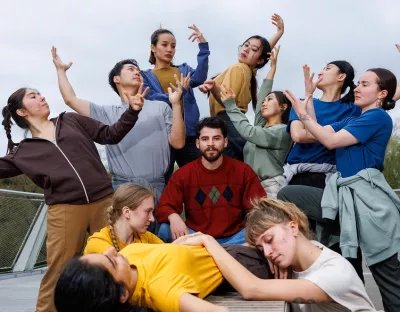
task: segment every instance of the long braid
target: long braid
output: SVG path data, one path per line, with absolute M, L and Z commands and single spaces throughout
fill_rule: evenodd
M 11 128 L 12 124 L 11 117 L 12 117 L 8 105 L 3 108 L 2 114 L 4 118 L 2 122 L 2 124 L 4 127 L 8 141 L 7 150 L 7 155 L 14 147 L 14 146 L 18 145 L 18 143 L 14 143 L 11 136 Z
M 110 206 L 107 210 L 108 224 L 110 231 L 113 244 L 117 252 L 121 251 L 120 250 L 120 248 L 117 242 L 116 235 L 114 229 L 114 223 L 113 218 L 114 210 L 113 206 Z

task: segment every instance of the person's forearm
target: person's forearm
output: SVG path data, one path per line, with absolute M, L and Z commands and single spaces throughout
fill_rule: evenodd
M 249 297 L 248 290 L 250 285 L 254 285 L 258 278 L 251 273 L 236 260 L 213 238 L 211 236 L 205 235 L 204 238 L 204 245 L 207 250 L 211 255 L 216 263 L 219 269 L 224 277 L 245 299 Z
M 277 31 L 269 41 L 269 43 L 271 47 L 271 49 L 273 49 L 282 36 L 284 32 L 282 31 Z
M 172 104 L 173 117 L 170 138 L 170 145 L 176 149 L 180 149 L 184 147 L 185 143 L 186 132 L 185 131 L 185 126 L 182 111 L 182 105 L 180 105 Z
M 66 73 L 66 71 L 64 70 L 59 69 L 58 71 L 57 69 L 57 75 L 58 79 L 59 89 L 64 100 L 66 104 L 70 106 L 72 102 L 73 99 L 77 97 L 71 85 L 68 80 Z
M 400 81 L 397 87 L 396 92 L 393 98 L 394 101 L 396 101 L 400 100 Z
M 306 112 L 303 112 L 298 115 L 299 119 L 304 125 L 306 129 L 315 139 L 326 147 L 328 148 L 332 148 L 332 141 L 334 134 L 333 132 L 328 129 L 318 124 L 317 120 L 312 119 L 310 115 Z
M 211 92 L 214 97 L 217 101 L 219 103 L 224 106 L 223 102 L 222 101 L 220 96 L 221 92 L 221 89 L 219 85 L 215 84 L 214 83 L 213 89 L 212 87 Z
M 271 66 L 269 72 L 267 74 L 266 79 L 273 80 L 276 72 L 276 68 L 278 67 L 275 66 Z

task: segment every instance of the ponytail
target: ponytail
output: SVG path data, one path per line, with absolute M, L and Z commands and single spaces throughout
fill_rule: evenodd
M 349 86 L 349 91 L 343 96 L 341 100 L 345 103 L 349 103 L 354 102 L 355 98 L 354 94 L 354 90 L 356 87 L 356 86 L 353 81 L 351 81 Z M 342 88 L 345 87 L 343 91 L 342 89 L 341 91 L 341 93 L 344 93 L 347 88 L 347 87 L 344 83 L 342 87 Z

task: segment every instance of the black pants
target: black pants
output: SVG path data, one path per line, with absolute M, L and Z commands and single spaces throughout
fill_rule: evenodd
M 239 133 L 234 126 L 232 122 L 229 117 L 225 111 L 221 111 L 217 116 L 223 120 L 224 120 L 227 126 L 227 130 L 228 144 L 224 151 L 224 155 L 242 161 L 244 160 L 243 155 L 243 149 L 246 142 L 246 141 Z
M 167 184 L 169 179 L 172 175 L 174 171 L 175 160 L 179 167 L 179 168 L 190 162 L 195 160 L 199 158 L 200 154 L 198 149 L 196 146 L 196 136 L 188 136 L 185 140 L 185 145 L 182 149 L 176 150 L 178 149 L 171 148 L 170 164 L 167 172 L 165 175 L 165 184 Z
M 277 198 L 284 201 L 293 203 L 305 213 L 309 219 L 319 223 L 323 228 L 321 238 L 321 244 L 327 245 L 330 235 L 333 234 L 340 235 L 340 230 L 339 219 L 333 220 L 323 219 L 322 216 L 321 202 L 324 190 L 320 188 L 302 185 L 289 185 L 280 190 L 277 196 Z M 362 267 L 362 258 L 361 249 L 358 248 L 356 259 L 348 258 L 347 259 L 353 266 L 363 283 L 365 283 Z M 334 245 L 329 247 L 340 254 L 342 253 L 338 245 Z

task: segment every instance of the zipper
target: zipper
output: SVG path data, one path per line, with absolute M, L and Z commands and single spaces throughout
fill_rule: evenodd
M 74 171 L 78 178 L 81 184 L 84 191 L 87 202 L 89 205 L 89 200 L 87 192 L 83 182 L 77 171 L 72 164 L 65 154 L 58 145 L 57 142 L 57 128 L 59 117 L 57 117 L 56 124 L 55 142 L 54 144 L 58 149 L 67 161 L 71 167 Z

